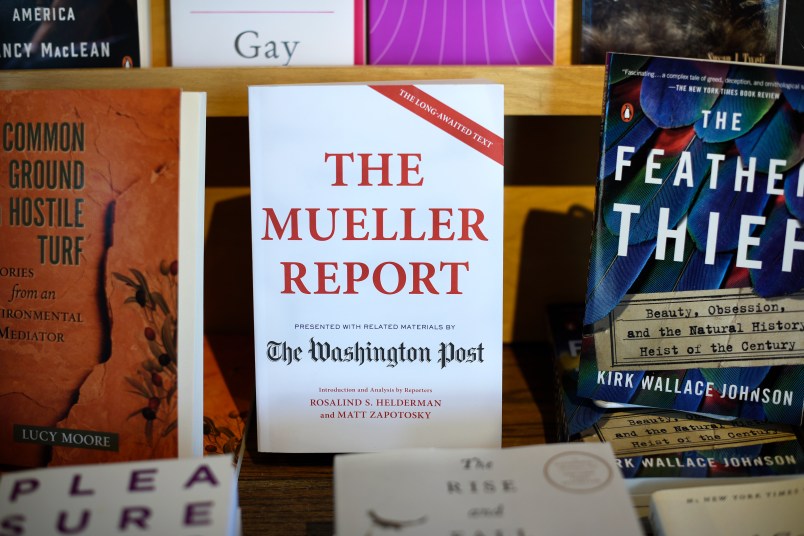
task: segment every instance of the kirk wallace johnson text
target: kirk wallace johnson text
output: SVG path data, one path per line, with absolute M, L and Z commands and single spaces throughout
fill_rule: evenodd
M 794 391 L 790 390 L 763 388 L 753 388 L 743 385 L 724 383 L 717 385 L 710 381 L 673 378 L 647 374 L 638 379 L 635 373 L 614 371 L 598 371 L 596 380 L 598 385 L 608 385 L 618 387 L 635 388 L 636 381 L 643 390 L 667 393 L 682 394 L 710 397 L 724 398 L 733 400 L 769 403 L 777 405 L 792 406 L 794 399 Z
M 337 346 L 327 342 L 321 342 L 311 337 L 306 347 L 290 345 L 286 342 L 269 341 L 266 347 L 266 355 L 270 362 L 281 362 L 287 365 L 302 361 L 305 357 L 317 363 L 348 363 L 360 366 L 371 364 L 383 365 L 392 368 L 402 365 L 437 363 L 442 368 L 455 364 L 484 363 L 484 347 L 482 342 L 474 346 L 461 346 L 452 342 L 441 342 L 434 348 L 414 345 L 402 342 L 393 346 L 375 346 L 370 342 L 356 342 L 347 346 Z

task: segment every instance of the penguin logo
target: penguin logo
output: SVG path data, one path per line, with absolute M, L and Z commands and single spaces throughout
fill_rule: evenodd
M 634 109 L 633 105 L 629 103 L 624 103 L 621 109 L 621 118 L 623 122 L 629 122 L 633 119 L 634 115 Z
M 125 68 L 132 68 L 134 63 L 131 57 L 127 55 L 123 58 L 122 63 L 122 67 Z

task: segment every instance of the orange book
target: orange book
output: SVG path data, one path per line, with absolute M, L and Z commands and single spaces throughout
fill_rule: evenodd
M 15 466 L 58 465 L 173 457 L 201 452 L 200 412 L 193 399 L 202 371 L 201 287 L 202 255 L 202 223 L 204 95 L 170 90 L 95 90 L 7 91 L 0 93 L 0 241 L 0 417 L 0 463 Z

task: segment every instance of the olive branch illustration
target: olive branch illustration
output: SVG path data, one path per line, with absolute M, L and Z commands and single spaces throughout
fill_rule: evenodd
M 149 446 L 153 447 L 155 439 L 167 437 L 177 429 L 177 407 L 176 403 L 177 381 L 177 323 L 174 311 L 177 303 L 177 283 L 178 261 L 169 262 L 162 260 L 159 266 L 159 276 L 154 285 L 154 278 L 148 279 L 139 269 L 129 268 L 132 277 L 114 271 L 112 275 L 133 291 L 123 302 L 139 307 L 144 325 L 142 332 L 148 348 L 146 358 L 140 363 L 135 375 L 124 378 L 132 389 L 128 392 L 144 399 L 144 404 L 128 416 L 128 420 L 140 415 L 144 420 L 144 435 Z
M 245 426 L 244 416 L 236 410 L 232 410 L 228 415 L 225 422 L 221 424 L 220 419 L 217 424 L 212 418 L 205 415 L 203 419 L 204 449 L 206 453 L 234 453 L 236 464 L 239 450 L 243 437 Z

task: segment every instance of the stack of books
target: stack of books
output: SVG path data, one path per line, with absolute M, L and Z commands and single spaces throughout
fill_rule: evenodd
M 804 403 L 801 312 L 804 308 L 804 253 L 801 126 L 804 73 L 778 67 L 611 53 L 607 62 L 600 164 L 586 303 L 552 308 L 562 439 L 610 442 L 637 505 L 645 515 L 652 491 L 663 488 L 791 478 L 804 472 L 801 431 Z

